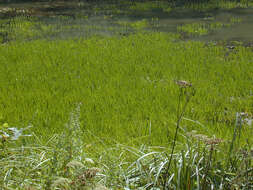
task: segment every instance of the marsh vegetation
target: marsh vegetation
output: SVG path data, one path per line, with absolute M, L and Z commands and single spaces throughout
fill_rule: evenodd
M 253 172 L 252 126 L 253 116 L 253 31 L 252 1 L 224 1 L 190 2 L 146 1 L 90 2 L 85 1 L 71 2 L 53 1 L 49 2 L 30 2 L 18 3 L 12 2 L 0 4 L 0 188 L 5 189 L 138 189 L 194 189 L 198 190 L 221 189 L 253 189 Z

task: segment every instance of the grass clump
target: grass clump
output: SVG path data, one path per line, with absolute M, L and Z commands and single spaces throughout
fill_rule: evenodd
M 5 176 L 0 181 L 0 187 L 8 189 L 14 188 L 29 189 L 56 189 L 60 188 L 67 189 L 90 189 L 98 186 L 94 178 L 101 170 L 95 167 L 95 162 L 90 158 L 86 157 L 86 155 L 83 151 L 84 145 L 81 140 L 82 136 L 79 120 L 80 105 L 78 105 L 75 111 L 71 113 L 70 120 L 65 127 L 64 133 L 56 134 L 50 137 L 50 139 L 44 145 L 35 134 L 30 135 L 33 143 L 24 137 L 29 135 L 23 135 L 22 131 L 26 129 L 8 128 L 6 123 L 1 126 L 5 127 L 1 135 L 1 154 L 0 158 L 1 176 Z M 4 131 L 17 131 L 14 136 L 9 135 Z

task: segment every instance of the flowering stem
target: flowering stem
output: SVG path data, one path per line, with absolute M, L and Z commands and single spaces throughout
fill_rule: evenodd
M 180 111 L 181 99 L 184 93 L 184 92 L 186 92 L 186 88 L 185 88 L 180 87 L 180 91 L 179 95 L 177 111 L 177 119 L 176 130 L 173 141 L 172 148 L 169 160 L 168 165 L 165 172 L 164 185 L 163 189 L 166 189 L 166 185 L 167 185 L 166 179 L 167 179 L 171 163 L 174 152 L 175 147 L 177 138 L 178 130 L 179 129 L 181 120 L 185 112 L 187 106 L 190 100 L 191 96 L 186 94 L 186 101 L 180 114 Z M 185 91 L 184 91 L 183 89 L 185 89 Z

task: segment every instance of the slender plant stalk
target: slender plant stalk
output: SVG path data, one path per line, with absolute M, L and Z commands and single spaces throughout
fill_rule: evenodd
M 212 160 L 214 148 L 214 145 L 211 145 L 211 147 L 208 160 L 206 166 L 204 175 L 203 179 L 202 188 L 200 189 L 205 189 L 206 185 L 206 179 L 208 175 Z
M 184 93 L 188 89 L 181 87 L 180 86 L 180 91 L 179 95 L 177 111 L 177 119 L 176 130 L 173 141 L 172 148 L 169 160 L 168 165 L 165 172 L 164 184 L 163 188 L 166 189 L 166 184 L 167 186 L 166 180 L 168 177 L 168 175 L 172 159 L 173 156 L 176 143 L 178 132 L 180 125 L 181 120 L 185 112 L 187 106 L 190 100 L 191 96 L 192 95 L 186 95 L 186 101 L 180 114 L 180 111 L 181 99 Z
M 231 163 L 231 157 L 234 146 L 236 139 L 238 133 L 239 135 L 238 139 L 240 137 L 241 129 L 241 125 L 242 125 L 240 113 L 236 113 L 236 120 L 233 136 L 232 141 L 230 145 L 229 153 L 228 154 L 227 169 L 229 168 L 229 163 Z

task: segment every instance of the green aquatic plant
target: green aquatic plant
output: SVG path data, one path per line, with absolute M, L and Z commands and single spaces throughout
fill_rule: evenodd
M 138 2 L 134 3 L 134 5 L 130 6 L 130 9 L 136 11 L 147 11 L 157 8 L 159 8 L 159 2 Z
M 1 28 L 0 29 L 0 33 L 5 34 L 5 41 L 24 41 L 38 38 L 39 37 L 46 36 L 54 34 L 58 32 L 56 27 L 52 25 L 44 24 L 34 17 L 20 16 L 19 17 L 15 17 L 11 19 L 6 19 L 2 20 Z
M 167 2 L 163 1 L 149 1 L 145 2 L 136 2 L 128 8 L 131 10 L 136 11 L 146 11 L 159 10 L 163 10 L 161 11 L 169 13 L 171 10 L 171 4 Z
M 239 18 L 231 17 L 228 23 L 216 22 L 203 22 L 199 23 L 185 24 L 177 27 L 177 31 L 185 33 L 189 35 L 206 35 L 210 33 L 220 29 L 224 27 L 230 27 L 235 24 L 237 24 L 241 22 L 241 19 Z M 211 20 L 213 20 L 212 18 Z
M 146 135 L 145 131 L 149 122 L 156 126 L 156 130 L 151 134 L 150 141 L 155 144 L 163 144 L 167 142 L 164 130 L 164 123 L 174 123 L 176 89 L 168 81 L 183 75 L 201 88 L 190 104 L 194 109 L 187 111 L 193 119 L 207 122 L 211 133 L 218 128 L 219 133 L 225 135 L 226 125 L 234 124 L 233 114 L 239 110 L 249 109 L 252 102 L 250 95 L 251 85 L 249 81 L 251 77 L 251 67 L 252 51 L 248 48 L 241 46 L 236 47 L 236 53 L 230 52 L 227 56 L 227 51 L 224 47 L 213 44 L 206 45 L 201 42 L 176 42 L 179 40 L 177 35 L 162 33 L 139 33 L 127 35 L 121 38 L 119 36 L 107 37 L 95 36 L 86 40 L 58 40 L 54 41 L 38 40 L 25 43 L 18 42 L 0 46 L 1 78 L 0 82 L 2 87 L 0 95 L 0 100 L 4 100 L 0 107 L 7 121 L 11 120 L 14 126 L 21 126 L 20 120 L 25 122 L 32 121 L 32 126 L 38 126 L 34 130 L 43 135 L 47 130 L 60 131 L 66 120 L 65 112 L 73 107 L 73 102 L 81 102 L 85 105 L 81 108 L 81 121 L 85 123 L 86 128 L 105 138 L 113 137 L 121 142 L 138 143 L 138 139 Z M 237 65 L 240 69 L 236 69 L 233 65 Z M 235 97 L 231 105 L 231 97 Z M 169 114 L 171 119 L 166 119 Z M 160 136 L 159 140 L 155 136 Z M 212 72 L 214 68 L 216 72 Z M 172 101 L 168 101 L 166 97 Z
M 4 32 L 8 33 L 8 38 L 11 40 L 15 40 L 28 39 L 33 38 L 36 34 L 36 19 L 32 18 L 22 17 L 16 17 L 8 21 L 6 19 L 6 23 L 3 26 L 1 30 Z
M 242 21 L 242 19 L 237 17 L 234 17 L 230 18 L 230 23 L 233 24 L 241 23 Z
M 177 27 L 177 29 L 179 32 L 183 32 L 187 33 L 191 35 L 204 35 L 208 34 L 209 31 L 206 24 L 204 23 L 195 23 L 191 24 L 187 24 L 180 26 Z
M 145 19 L 143 19 L 143 20 L 130 23 L 130 26 L 135 29 L 138 30 L 140 30 L 146 28 L 148 25 L 148 21 Z
M 185 8 L 192 9 L 198 11 L 202 11 L 218 9 L 228 10 L 238 8 L 245 8 L 252 7 L 252 5 L 253 5 L 251 0 L 244 0 L 236 1 L 218 0 L 211 0 L 213 1 L 203 2 L 189 2 L 185 3 L 183 7 Z
M 173 9 L 170 7 L 165 7 L 164 9 L 163 7 L 163 12 L 170 13 Z
M 147 28 L 149 26 L 149 22 L 145 19 L 141 19 L 143 20 L 133 22 L 125 21 L 120 21 L 116 23 L 126 28 L 127 31 L 129 29 L 127 29 L 128 27 L 133 29 L 136 30 L 141 30 Z

